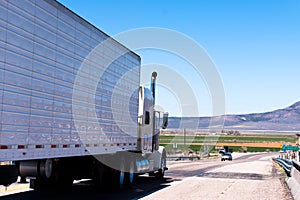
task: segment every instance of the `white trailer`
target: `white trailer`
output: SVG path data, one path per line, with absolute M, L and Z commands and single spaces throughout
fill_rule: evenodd
M 25 0 L 21 1 L 1 0 L 0 5 L 0 161 L 0 184 L 8 185 L 16 181 L 17 176 L 30 178 L 30 186 L 35 189 L 56 187 L 61 188 L 69 187 L 75 180 L 85 178 L 93 179 L 97 185 L 107 185 L 119 189 L 132 184 L 135 174 L 148 173 L 163 177 L 166 166 L 166 153 L 163 147 L 159 147 L 159 136 L 160 122 L 165 129 L 167 122 L 167 114 L 163 114 L 154 110 L 156 72 L 152 74 L 151 90 L 140 87 L 140 57 L 101 31 L 55 0 Z

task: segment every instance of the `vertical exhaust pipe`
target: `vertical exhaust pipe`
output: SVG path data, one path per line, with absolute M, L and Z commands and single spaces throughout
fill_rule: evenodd
M 152 93 L 153 99 L 153 105 L 152 122 L 152 152 L 156 150 L 158 150 L 159 138 L 159 134 L 156 134 L 156 130 L 155 123 L 156 125 L 155 119 L 156 121 L 155 114 L 155 109 L 154 111 L 155 103 L 155 92 L 156 82 L 157 72 L 153 72 L 151 78 L 151 85 L 150 89 Z
M 156 82 L 157 72 L 153 72 L 152 74 L 151 81 L 151 90 L 154 101 L 154 106 L 155 104 L 155 92 Z

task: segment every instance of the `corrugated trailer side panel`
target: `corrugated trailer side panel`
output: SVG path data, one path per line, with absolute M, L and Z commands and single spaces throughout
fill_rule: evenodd
M 112 39 L 96 52 L 98 58 L 90 61 L 88 56 L 95 47 L 109 38 L 108 36 L 54 0 L 35 0 L 13 1 L 0 1 L 0 121 L 0 161 L 9 160 L 23 160 L 37 158 L 48 158 L 53 157 L 83 155 L 91 153 L 110 153 L 121 150 L 130 150 L 136 148 L 138 100 L 136 95 L 131 92 L 139 87 L 139 75 L 140 57 Z M 75 102 L 79 111 L 74 117 L 74 86 L 77 84 L 77 90 L 82 90 L 80 100 Z M 117 121 L 113 115 L 113 110 L 128 119 L 125 115 L 130 114 L 132 121 Z M 81 75 L 93 82 L 97 83 L 98 87 L 94 88 L 88 83 L 75 83 Z M 83 63 L 89 64 L 88 73 L 84 74 Z M 80 125 L 76 124 L 74 118 L 81 121 Z M 96 113 L 96 118 L 91 119 L 93 115 L 92 111 Z M 128 107 L 129 102 L 129 112 L 123 109 Z M 124 75 L 130 71 L 130 77 Z M 113 60 L 109 65 L 103 64 L 108 62 Z M 117 55 L 125 53 L 121 57 Z M 121 123 L 123 128 L 118 127 Z M 111 97 L 115 98 L 113 103 Z

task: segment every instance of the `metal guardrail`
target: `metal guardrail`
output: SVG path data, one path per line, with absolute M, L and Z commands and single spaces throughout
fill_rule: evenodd
M 293 162 L 287 159 L 281 158 L 273 158 L 273 160 L 279 164 L 284 169 L 288 176 L 290 176 L 292 165 L 293 167 Z
M 175 156 L 177 155 L 171 156 L 171 155 L 166 157 L 169 159 L 183 160 L 186 159 L 196 159 L 200 160 L 200 156 Z

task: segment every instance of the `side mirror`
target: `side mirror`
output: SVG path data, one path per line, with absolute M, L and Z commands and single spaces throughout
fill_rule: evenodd
M 162 129 L 166 129 L 168 125 L 168 113 L 164 113 L 163 116 Z

